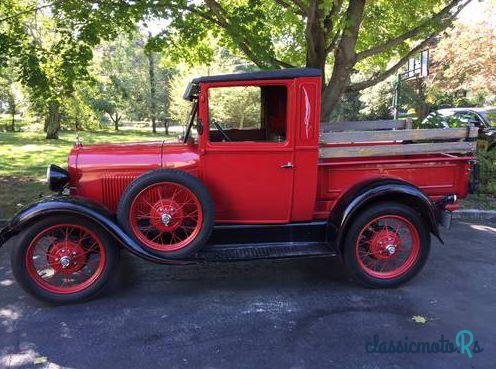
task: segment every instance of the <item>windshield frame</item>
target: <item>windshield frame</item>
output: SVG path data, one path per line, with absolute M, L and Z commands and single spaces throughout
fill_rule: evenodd
M 198 111 L 198 98 L 194 98 L 191 100 L 193 104 L 189 115 L 189 119 L 185 135 L 183 141 L 183 143 L 187 143 L 188 140 L 191 133 L 191 130 L 194 124 L 195 119 Z

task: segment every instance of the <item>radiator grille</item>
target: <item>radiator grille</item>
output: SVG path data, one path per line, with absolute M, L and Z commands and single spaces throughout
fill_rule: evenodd
M 102 179 L 102 196 L 104 204 L 110 211 L 115 212 L 122 194 L 126 188 L 138 175 L 132 174 L 117 175 L 109 174 L 105 174 Z

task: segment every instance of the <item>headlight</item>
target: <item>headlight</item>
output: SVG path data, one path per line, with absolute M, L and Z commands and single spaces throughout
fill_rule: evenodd
M 47 181 L 50 191 L 59 191 L 63 190 L 64 186 L 69 182 L 69 175 L 68 171 L 56 165 L 50 164 L 47 168 Z

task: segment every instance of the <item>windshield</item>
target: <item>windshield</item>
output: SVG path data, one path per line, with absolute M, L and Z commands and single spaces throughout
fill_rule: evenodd
M 494 110 L 488 110 L 484 112 L 483 112 L 482 116 L 483 115 L 487 123 L 492 127 L 496 127 L 496 109 L 492 109 Z

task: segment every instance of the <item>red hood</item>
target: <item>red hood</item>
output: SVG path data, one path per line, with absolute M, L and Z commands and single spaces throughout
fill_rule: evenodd
M 77 170 L 79 173 L 87 171 L 123 171 L 144 172 L 148 170 L 162 168 L 175 168 L 196 167 L 198 160 L 198 156 L 196 146 L 192 144 L 157 142 L 141 142 L 137 143 L 103 144 L 75 146 L 71 151 L 69 158 L 69 170 Z
M 123 191 L 135 178 L 144 173 L 161 168 L 180 168 L 189 172 L 194 175 L 198 175 L 198 160 L 197 147 L 192 144 L 153 142 L 143 142 L 139 143 L 113 144 L 103 144 L 84 146 L 75 146 L 68 157 L 71 193 L 100 203 L 112 211 L 116 210 L 118 202 Z

